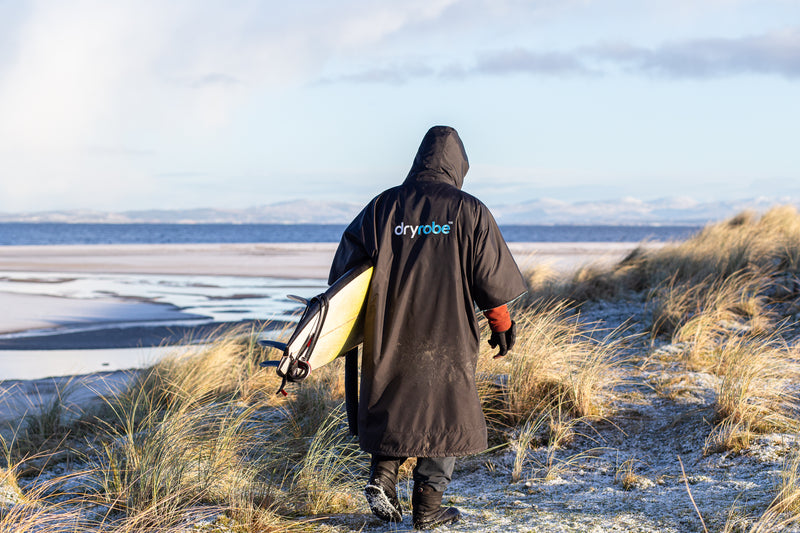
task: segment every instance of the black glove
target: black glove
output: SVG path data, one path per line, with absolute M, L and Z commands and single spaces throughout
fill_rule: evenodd
M 491 348 L 499 347 L 499 352 L 494 357 L 495 359 L 506 355 L 509 350 L 513 348 L 516 339 L 515 330 L 515 323 L 513 320 L 509 329 L 503 332 L 493 332 L 488 342 Z

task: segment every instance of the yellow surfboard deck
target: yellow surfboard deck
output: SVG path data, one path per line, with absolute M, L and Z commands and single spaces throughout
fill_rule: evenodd
M 363 339 L 363 328 L 366 302 L 373 270 L 372 265 L 364 264 L 350 270 L 332 285 L 323 293 L 309 300 L 302 316 L 286 347 L 277 369 L 278 375 L 292 381 L 300 381 L 312 370 L 322 367 L 361 343 Z M 298 365 L 303 372 L 296 371 Z

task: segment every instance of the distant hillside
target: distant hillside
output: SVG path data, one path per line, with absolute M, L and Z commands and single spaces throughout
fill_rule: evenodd
M 297 200 L 241 209 L 202 208 L 179 210 L 145 210 L 116 212 L 108 212 L 84 210 L 74 210 L 22 213 L 16 214 L 0 213 L 0 222 L 54 222 L 77 223 L 226 223 L 249 224 L 295 224 L 310 223 L 321 224 L 350 222 L 363 206 L 352 203 Z
M 763 211 L 777 204 L 800 205 L 800 200 L 792 198 L 755 198 L 732 201 L 700 203 L 690 198 L 668 198 L 646 201 L 633 198 L 573 203 L 544 198 L 515 204 L 489 205 L 499 224 L 567 225 L 577 224 L 640 225 L 700 225 L 725 218 L 747 209 Z M 247 223 L 298 224 L 302 223 L 339 224 L 350 222 L 363 206 L 354 203 L 296 200 L 241 209 L 202 208 L 181 210 L 147 210 L 116 212 L 76 210 L 18 213 L 0 213 L 0 222 L 125 223 Z

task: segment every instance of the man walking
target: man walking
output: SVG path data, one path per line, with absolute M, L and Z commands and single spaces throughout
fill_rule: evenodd
M 499 357 L 514 345 L 514 326 L 505 305 L 526 292 L 526 284 L 491 214 L 483 203 L 460 189 L 469 166 L 463 145 L 455 129 L 437 125 L 426 133 L 405 182 L 376 196 L 346 229 L 335 256 L 328 281 L 332 283 L 355 265 L 368 260 L 374 267 L 367 303 L 358 410 L 358 433 L 361 448 L 372 455 L 370 476 L 365 492 L 372 512 L 384 521 L 401 521 L 402 511 L 395 491 L 399 468 L 408 457 L 418 458 L 413 474 L 412 516 L 414 528 L 425 529 L 459 520 L 459 510 L 440 506 L 443 493 L 451 479 L 456 457 L 481 452 L 487 448 L 487 431 L 475 383 L 475 373 L 479 344 L 479 330 L 475 307 L 485 312 L 493 332 L 489 344 L 500 347 Z

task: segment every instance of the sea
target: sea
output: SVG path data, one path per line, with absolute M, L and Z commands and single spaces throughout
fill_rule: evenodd
M 346 226 L 334 224 L 141 224 L 61 223 L 0 223 L 0 245 L 80 245 L 103 244 L 164 244 L 217 243 L 289 243 L 338 242 Z M 630 242 L 683 240 L 700 230 L 698 226 L 572 225 L 500 225 L 501 231 L 508 242 Z
M 146 366 L 176 347 L 201 344 L 227 326 L 244 325 L 264 331 L 265 337 L 281 340 L 282 328 L 297 320 L 302 308 L 289 294 L 309 298 L 326 290 L 325 280 L 316 279 L 288 279 L 224 276 L 65 273 L 0 271 L 0 305 L 6 305 L 20 295 L 77 302 L 81 310 L 69 315 L 49 306 L 21 311 L 48 320 L 52 327 L 0 333 L 0 380 L 31 379 L 118 370 Z M 344 224 L 103 224 L 78 223 L 0 223 L 0 246 L 25 245 L 163 244 L 218 243 L 337 243 L 345 228 Z M 545 226 L 500 225 L 501 231 L 508 242 L 630 242 L 683 240 L 700 230 L 698 226 L 649 226 L 575 225 Z M 109 305 L 109 311 L 92 314 L 84 310 L 99 305 Z

